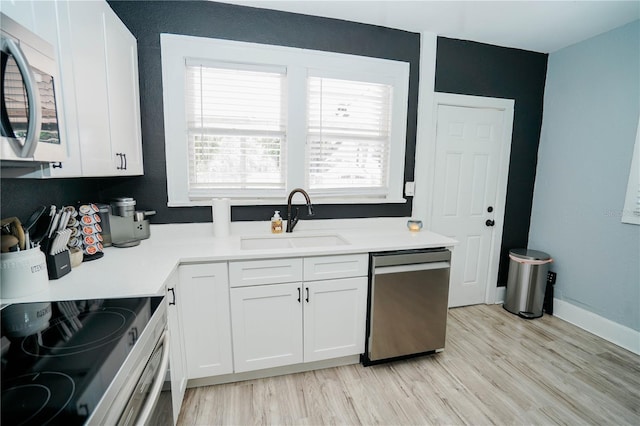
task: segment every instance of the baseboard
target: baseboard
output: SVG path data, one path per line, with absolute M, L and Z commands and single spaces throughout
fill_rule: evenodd
M 640 332 L 619 324 L 562 300 L 554 298 L 553 315 L 561 319 L 577 326 L 610 342 L 615 344 L 636 354 L 640 355 Z
M 319 361 L 296 364 L 245 372 L 227 374 L 216 376 L 193 379 L 188 380 L 187 388 L 215 385 L 276 376 L 297 373 L 360 363 L 360 354 Z
M 495 297 L 495 304 L 503 304 L 505 299 L 506 291 L 506 286 L 499 286 L 501 287 L 497 287 Z

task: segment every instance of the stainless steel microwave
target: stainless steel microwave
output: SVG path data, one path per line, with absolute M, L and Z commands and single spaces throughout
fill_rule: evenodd
M 1 126 L 0 157 L 3 167 L 12 163 L 24 164 L 26 162 L 58 162 L 66 159 L 66 149 L 60 137 L 58 115 L 54 86 L 58 77 L 54 46 L 49 43 L 5 15 L 0 13 L 1 28 L 0 33 L 1 59 L 0 65 L 1 75 Z

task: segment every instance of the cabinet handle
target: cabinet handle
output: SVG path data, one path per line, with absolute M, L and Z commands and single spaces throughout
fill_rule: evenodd
M 298 298 L 297 300 L 300 304 L 301 300 L 301 288 L 299 287 L 297 288 L 298 292 Z
M 126 154 L 124 153 L 116 153 L 116 156 L 118 156 L 120 160 L 120 166 L 117 166 L 116 169 L 119 170 L 127 170 L 127 163 Z
M 172 293 L 172 301 L 168 303 L 170 304 L 168 305 L 176 305 L 176 297 L 174 288 L 169 288 L 168 291 Z
M 305 299 L 308 304 L 309 302 L 309 288 L 307 287 L 305 288 L 306 292 L 306 299 Z
M 129 344 L 129 346 L 133 347 L 137 341 L 138 339 L 138 332 L 137 327 L 132 327 L 132 328 L 128 333 L 131 338 L 131 340 Z
M 55 169 L 56 168 L 62 168 L 63 166 L 62 162 L 53 162 L 52 164 L 51 162 L 51 167 Z

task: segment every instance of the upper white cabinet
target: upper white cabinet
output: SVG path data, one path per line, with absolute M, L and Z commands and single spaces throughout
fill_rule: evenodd
M 51 40 L 47 39 L 44 35 L 39 33 L 36 23 L 35 14 L 35 1 L 5 1 L 3 0 L 1 6 L 1 12 L 18 22 L 26 28 L 51 42 Z
M 80 142 L 82 176 L 92 176 L 109 175 L 114 173 L 111 143 L 111 128 L 109 120 L 109 104 L 106 59 L 106 44 L 104 38 L 104 17 L 109 6 L 101 2 L 67 2 L 69 19 L 70 45 L 64 51 L 62 61 L 69 62 L 73 68 L 62 75 L 65 80 L 72 74 L 75 88 L 75 103 L 67 102 L 67 109 L 64 116 L 76 113 L 77 121 L 77 132 Z M 65 101 L 70 100 L 65 96 Z
M 137 41 L 111 9 L 103 14 L 103 23 L 105 38 L 105 52 L 107 76 L 107 96 L 108 102 L 112 164 L 111 170 L 115 170 L 117 175 L 136 175 L 143 174 L 143 168 L 139 95 L 138 59 L 137 52 Z
M 73 79 L 75 83 L 75 111 L 77 118 L 77 131 L 79 138 L 82 169 L 82 176 L 101 176 L 138 175 L 143 173 L 140 121 L 137 57 L 137 41 L 105 2 L 67 2 L 71 46 L 66 52 L 73 65 Z M 69 103 L 65 96 L 65 105 Z
M 37 1 L 3 2 L 3 12 L 22 24 L 55 46 L 58 55 L 59 79 L 55 84 L 61 136 L 66 144 L 69 158 L 60 164 L 52 163 L 20 177 L 76 177 L 142 175 L 143 169 L 137 52 L 137 41 L 105 1 L 65 1 L 49 2 Z

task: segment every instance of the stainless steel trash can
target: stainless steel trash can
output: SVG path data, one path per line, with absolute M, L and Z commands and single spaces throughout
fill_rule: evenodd
M 537 250 L 519 249 L 512 249 L 509 253 L 510 260 L 504 307 L 507 311 L 527 319 L 531 319 L 541 317 L 542 313 L 548 272 L 550 264 L 553 260 L 548 254 Z

